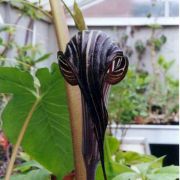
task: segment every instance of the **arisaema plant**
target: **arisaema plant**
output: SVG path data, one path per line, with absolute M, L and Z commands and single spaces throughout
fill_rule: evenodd
M 125 77 L 128 67 L 128 59 L 123 54 L 123 52 L 117 44 L 111 40 L 112 39 L 103 32 L 92 30 L 87 30 L 82 14 L 75 3 L 74 14 L 76 15 L 71 14 L 74 19 L 75 23 L 80 32 L 75 35 L 66 46 L 66 50 L 64 54 L 60 51 L 58 53 L 59 66 L 62 74 L 67 82 L 73 86 L 78 85 L 81 91 L 82 99 L 83 125 L 83 144 L 82 151 L 85 165 L 86 169 L 86 174 L 87 180 L 92 180 L 95 178 L 95 174 L 98 162 L 101 161 L 104 178 L 105 180 L 107 179 L 104 160 L 104 143 L 105 133 L 108 122 L 108 113 L 106 107 L 107 107 L 108 97 L 110 85 L 115 84 L 119 82 Z

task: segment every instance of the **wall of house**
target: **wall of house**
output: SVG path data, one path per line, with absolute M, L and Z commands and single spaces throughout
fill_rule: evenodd
M 29 36 L 28 41 L 34 44 L 38 43 L 42 48 L 42 52 L 53 52 L 50 60 L 39 64 L 39 66 L 50 66 L 51 62 L 56 61 L 56 54 L 58 50 L 56 39 L 52 23 L 48 21 L 41 20 L 37 20 L 34 24 L 29 30 Z M 135 28 L 134 33 L 132 38 L 130 34 L 132 27 L 107 27 L 109 26 L 104 27 L 100 27 L 89 27 L 89 29 L 101 30 L 104 31 L 112 37 L 115 41 L 120 42 L 121 37 L 125 34 L 128 34 L 129 37 L 127 41 L 128 46 L 132 47 L 133 51 L 132 55 L 129 59 L 131 66 L 137 62 L 137 54 L 134 47 L 135 43 L 139 39 L 146 43 L 147 39 L 151 36 L 151 29 L 147 27 L 143 26 L 139 26 Z M 156 58 L 157 59 L 159 55 L 163 55 L 167 60 L 175 60 L 174 64 L 170 71 L 171 74 L 176 78 L 178 78 L 178 74 L 179 44 L 179 26 L 164 26 L 156 32 L 157 36 L 163 34 L 167 37 L 167 41 L 165 45 L 164 45 L 159 53 Z M 4 5 L 0 5 L 0 14 L 5 24 L 0 23 L 0 27 L 6 24 L 13 24 L 16 22 L 19 12 L 17 9 L 13 9 L 6 4 L 2 4 Z M 30 19 L 28 17 L 24 16 L 15 27 L 16 27 L 16 33 L 15 40 L 19 45 L 23 45 L 25 36 Z M 147 71 L 152 72 L 152 69 L 150 57 L 150 48 L 147 48 L 142 60 L 141 66 L 143 66 Z M 70 31 L 70 36 L 73 36 L 77 31 L 74 26 L 69 27 Z M 13 58 L 14 51 L 12 49 L 8 55 L 11 58 Z M 4 39 L 7 38 L 6 35 L 2 35 Z

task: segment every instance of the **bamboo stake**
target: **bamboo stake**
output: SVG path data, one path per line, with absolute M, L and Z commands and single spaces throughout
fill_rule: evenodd
M 74 159 L 75 168 L 76 180 L 85 180 L 86 178 L 85 168 L 82 153 L 82 114 L 81 95 L 80 90 L 78 86 L 72 86 L 67 83 L 66 84 L 66 90 L 68 102 L 69 111 L 70 115 L 71 128 L 72 136 L 73 147 Z M 64 53 L 66 46 L 66 45 L 69 39 L 68 27 L 67 26 L 64 11 L 62 5 L 58 0 L 49 0 L 53 17 L 57 39 L 57 42 L 60 50 L 61 49 Z

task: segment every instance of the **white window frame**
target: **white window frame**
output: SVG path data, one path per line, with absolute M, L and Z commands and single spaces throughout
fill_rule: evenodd
M 148 25 L 157 24 L 164 26 L 178 26 L 180 21 L 180 17 L 160 17 L 156 18 L 152 17 L 153 18 L 141 17 L 125 17 L 121 18 L 115 17 L 98 17 L 96 18 L 85 18 L 86 25 L 89 26 L 144 26 Z M 75 26 L 74 22 L 72 18 L 67 18 L 67 22 L 68 26 Z

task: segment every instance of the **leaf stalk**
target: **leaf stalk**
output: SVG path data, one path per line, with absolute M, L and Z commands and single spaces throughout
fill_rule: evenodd
M 40 101 L 40 97 L 38 97 L 32 106 L 32 107 L 29 112 L 27 116 L 20 132 L 18 138 L 14 147 L 12 155 L 9 163 L 7 169 L 5 177 L 5 180 L 10 180 L 10 177 L 12 173 L 14 165 L 18 151 L 18 150 L 20 146 L 26 131 L 30 121 L 35 110 Z

